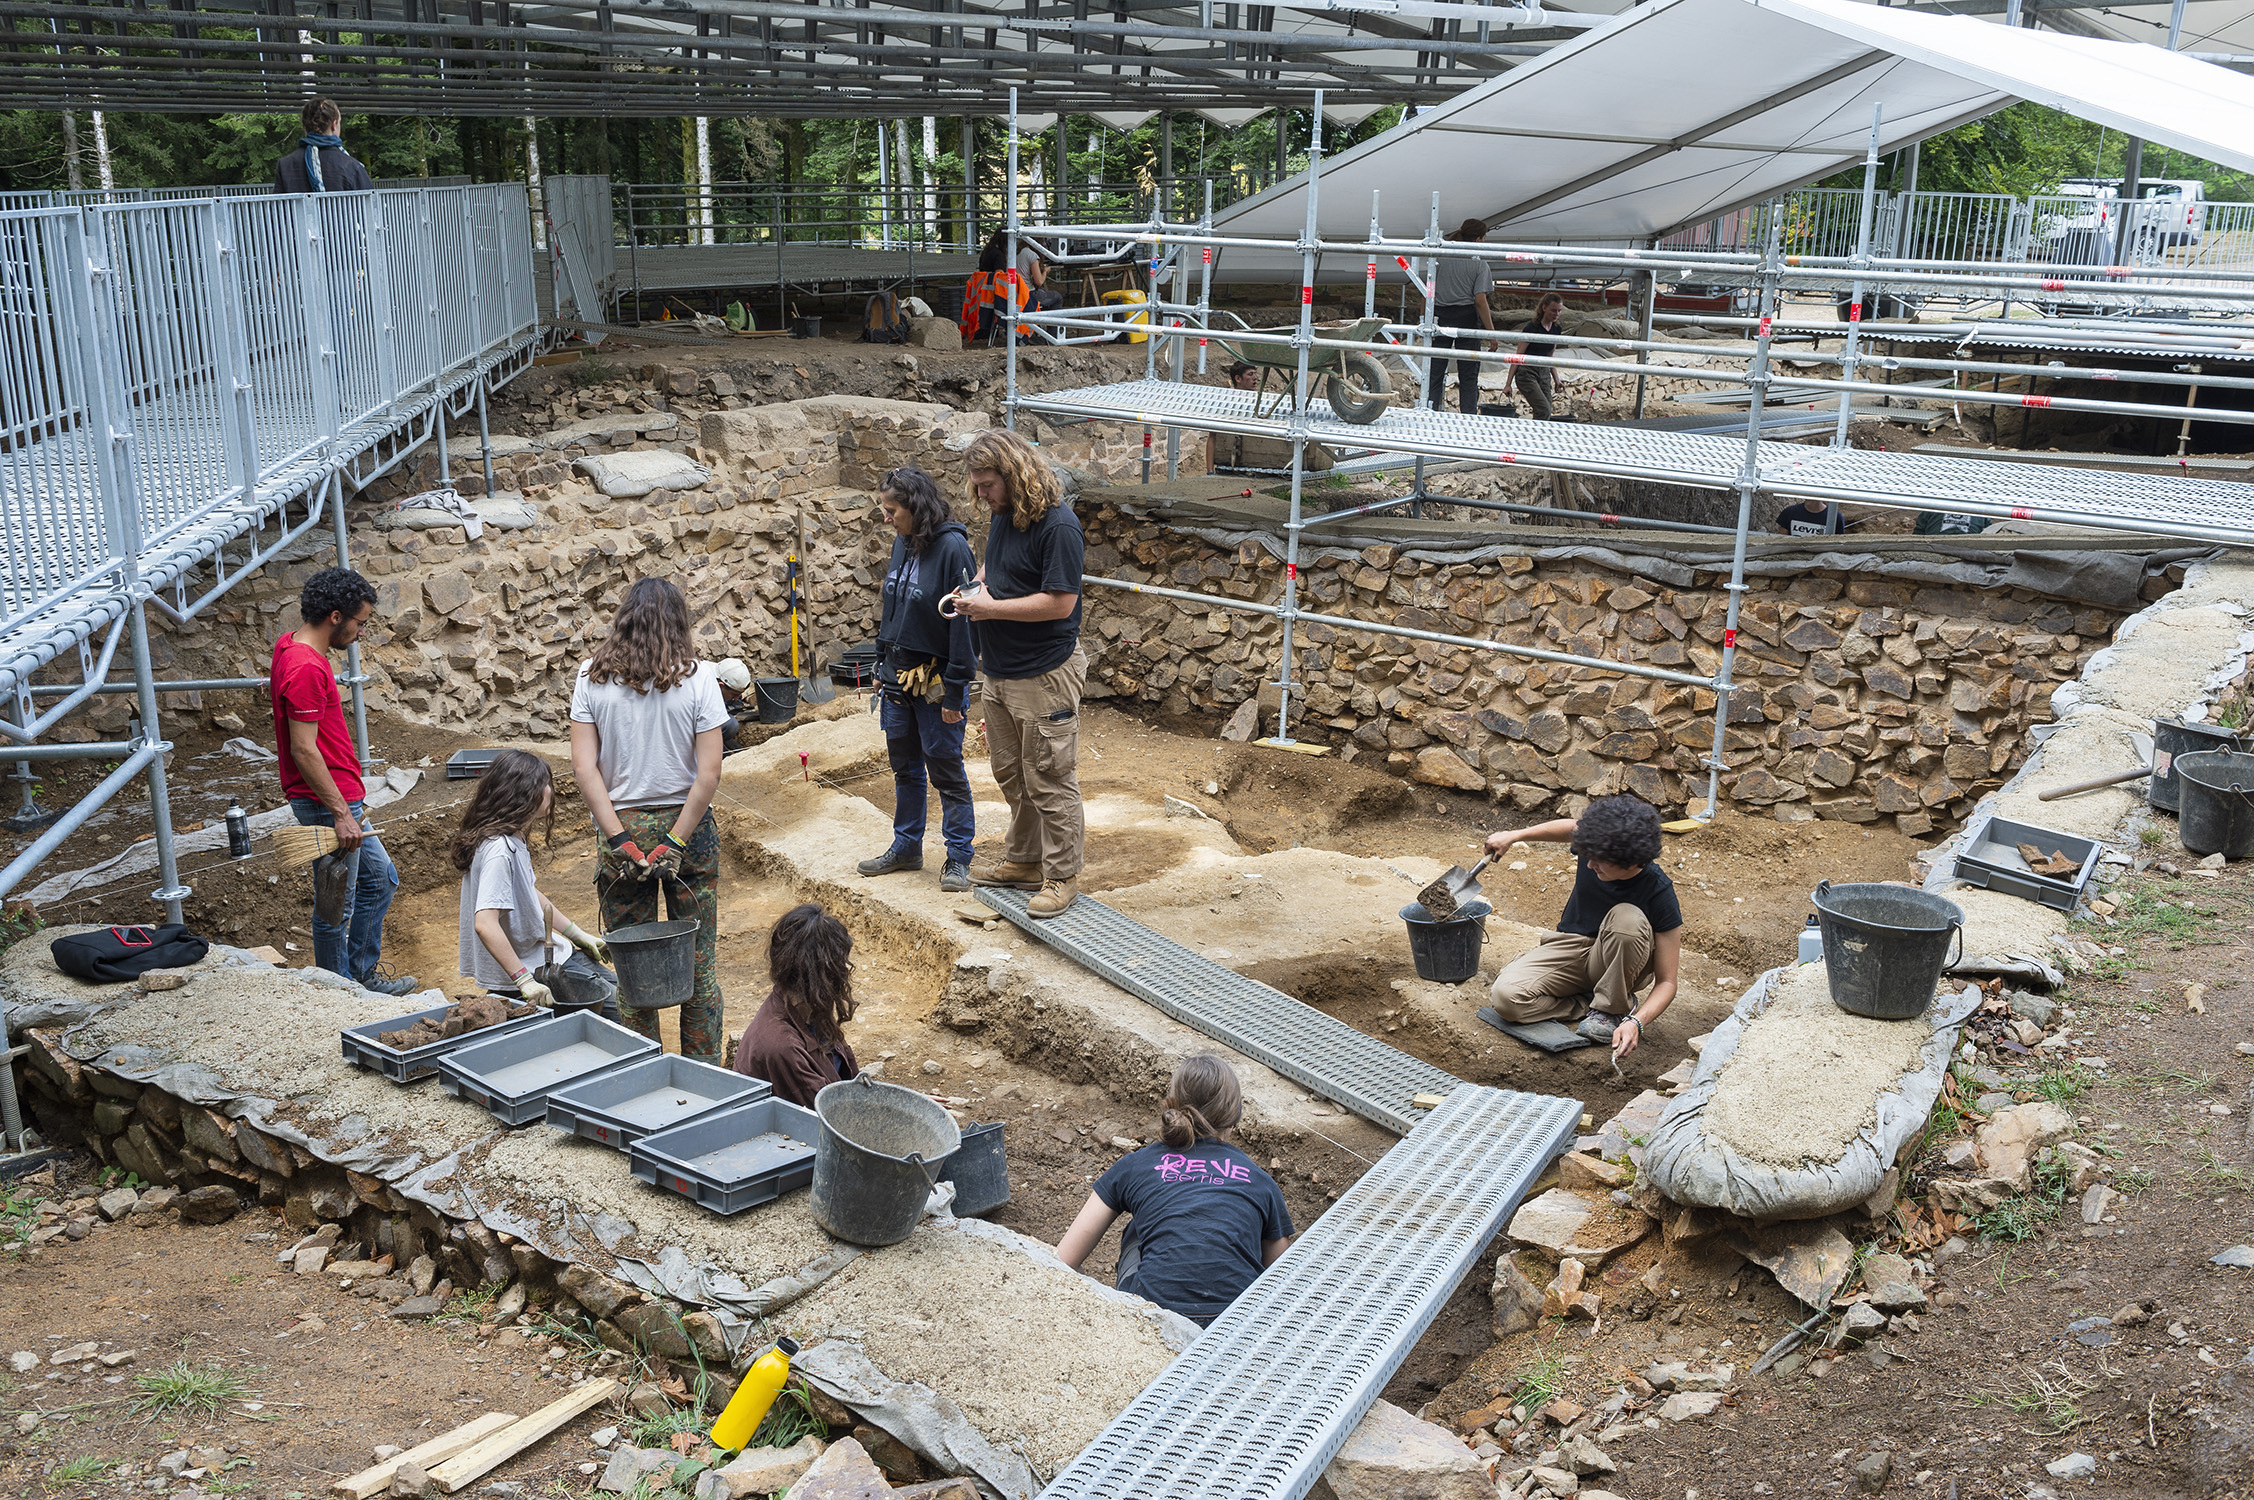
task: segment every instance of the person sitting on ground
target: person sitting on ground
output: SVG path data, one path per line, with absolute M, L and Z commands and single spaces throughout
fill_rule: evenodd
M 1566 842 L 1579 858 L 1574 887 L 1556 928 L 1536 948 L 1505 965 L 1489 994 L 1493 1009 L 1508 1023 L 1577 1022 L 1582 1037 L 1611 1044 L 1616 1058 L 1634 1051 L 1648 1023 L 1663 1013 L 1676 995 L 1680 970 L 1682 915 L 1670 878 L 1655 864 L 1662 842 L 1658 812 L 1638 797 L 1623 794 L 1597 799 L 1577 818 L 1557 819 L 1517 831 L 1490 834 L 1485 847 L 1497 859 L 1521 842 Z M 1648 984 L 1649 992 L 1639 1005 L 1635 995 Z
M 787 911 L 770 930 L 768 968 L 773 987 L 737 1043 L 733 1064 L 734 1072 L 770 1083 L 774 1097 L 811 1109 L 818 1092 L 829 1084 L 854 1078 L 860 1069 L 843 1029 L 858 1009 L 851 993 L 850 953 L 853 941 L 843 925 L 818 905 L 807 902 Z
M 1185 1057 L 1173 1074 L 1160 1110 L 1160 1140 L 1125 1155 L 1103 1174 L 1056 1249 L 1064 1265 L 1077 1270 L 1119 1215 L 1128 1215 L 1114 1285 L 1208 1327 L 1290 1244 L 1294 1231 L 1291 1215 L 1273 1178 L 1227 1138 L 1243 1114 L 1241 1087 L 1228 1063 L 1213 1053 Z
M 1924 536 L 1976 535 L 1985 531 L 1993 524 L 1994 518 L 1966 513 L 1924 511 L 1917 512 L 1912 534 Z
M 1804 500 L 1782 509 L 1776 519 L 1776 530 L 1787 535 L 1800 537 L 1844 534 L 1844 514 L 1823 502 Z
M 344 149 L 341 139 L 341 110 L 332 100 L 319 96 L 306 103 L 301 112 L 302 137 L 292 150 L 277 162 L 275 192 L 291 194 L 372 190 L 373 182 L 365 168 Z
M 1023 283 L 1029 290 L 1031 311 L 1041 311 L 1060 307 L 1063 300 L 1061 294 L 1047 287 L 1049 267 L 1039 248 L 1030 241 L 1021 239 L 1016 266 Z
M 528 839 L 534 820 L 544 820 L 546 835 L 552 844 L 554 800 L 552 769 L 539 756 L 518 749 L 501 749 L 479 779 L 455 836 L 451 859 L 463 876 L 460 898 L 459 971 L 486 992 L 543 1006 L 555 1004 L 550 985 L 537 977 L 538 969 L 559 964 L 577 989 L 596 996 L 605 1019 L 619 1021 L 615 977 L 604 966 L 611 961 L 606 943 L 565 915 L 537 888 Z

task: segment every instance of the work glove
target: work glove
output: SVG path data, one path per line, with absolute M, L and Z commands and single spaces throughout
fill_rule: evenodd
M 645 867 L 649 856 L 643 852 L 623 828 L 619 833 L 609 836 L 606 847 L 599 851 L 598 864 L 600 873 L 611 879 L 630 877 L 637 879 L 646 878 Z
M 655 851 L 648 856 L 643 878 L 661 880 L 670 883 L 677 882 L 681 877 L 686 851 L 685 846 L 668 834 Z
M 561 930 L 563 935 L 569 942 L 596 962 L 607 967 L 611 965 L 611 956 L 607 944 L 599 937 L 583 929 L 574 921 L 566 920 Z
M 551 989 L 532 978 L 529 968 L 514 980 L 520 998 L 525 1002 L 545 1008 L 553 1008 L 553 997 Z

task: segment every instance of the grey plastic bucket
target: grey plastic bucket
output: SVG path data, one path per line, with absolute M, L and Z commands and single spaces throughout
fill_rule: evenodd
M 2231 861 L 2254 857 L 2254 754 L 2226 751 L 2200 751 L 2179 756 L 2173 766 L 2180 783 L 2179 836 L 2187 851 L 2203 857 L 2218 852 Z
M 961 1131 L 961 1148 L 947 1159 L 938 1179 L 955 1183 L 956 1197 L 952 1211 L 959 1216 L 982 1215 L 1011 1201 L 1004 1150 L 1004 1122 L 998 1122 L 968 1126 Z
M 799 695 L 799 680 L 791 677 L 765 677 L 756 679 L 754 685 L 757 708 L 757 721 L 763 724 L 788 723 L 795 716 Z
M 944 1108 L 923 1094 L 864 1075 L 828 1085 L 817 1093 L 814 1107 L 821 1121 L 812 1185 L 811 1209 L 815 1222 L 834 1238 L 873 1247 L 898 1243 L 912 1235 L 943 1164 L 961 1147 L 961 1132 Z
M 1484 920 L 1493 908 L 1485 901 L 1475 901 L 1460 907 L 1455 915 L 1445 920 L 1435 919 L 1422 904 L 1413 902 L 1401 909 L 1400 915 L 1406 924 L 1417 977 L 1430 982 L 1456 984 L 1477 974 L 1485 935 Z
M 2153 724 L 2154 772 L 2147 782 L 2147 804 L 2165 811 L 2180 812 L 2181 785 L 2176 763 L 2179 758 L 2198 753 L 2244 749 L 2244 736 L 2237 732 L 2214 725 L 2162 718 Z
M 700 924 L 695 918 L 635 924 L 603 935 L 613 957 L 618 981 L 618 1001 L 623 1008 L 654 1009 L 678 1007 L 693 995 L 695 984 L 695 943 Z
M 1851 1013 L 1882 1019 L 1913 1019 L 1930 1007 L 1954 939 L 1961 959 L 1963 912 L 1956 903 L 1911 887 L 1873 883 L 1834 885 L 1822 881 L 1810 896 L 1818 917 L 1829 989 L 1835 1005 Z

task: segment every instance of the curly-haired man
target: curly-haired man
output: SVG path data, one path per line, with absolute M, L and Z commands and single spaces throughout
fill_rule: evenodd
M 1557 819 L 1517 831 L 1497 831 L 1485 843 L 1497 858 L 1521 842 L 1567 842 L 1579 861 L 1574 887 L 1554 932 L 1502 969 L 1490 991 L 1491 1004 L 1506 1022 L 1578 1021 L 1580 1034 L 1595 1042 L 1609 1042 L 1617 1058 L 1637 1047 L 1647 1023 L 1658 1018 L 1675 997 L 1680 971 L 1682 915 L 1670 878 L 1654 864 L 1662 847 L 1658 812 L 1636 796 L 1618 795 L 1594 800 L 1578 819 Z M 1651 990 L 1639 1004 L 1635 996 L 1648 982 Z
M 984 562 L 976 581 L 959 595 L 961 612 L 972 619 L 983 681 L 982 698 L 991 769 L 1012 811 L 1001 861 L 970 872 L 973 884 L 1035 891 L 1026 908 L 1037 919 L 1058 916 L 1074 903 L 1084 855 L 1084 814 L 1076 777 L 1078 713 L 1088 665 L 1079 643 L 1085 541 L 1081 525 L 1063 496 L 1060 481 L 1029 442 L 1012 431 L 996 429 L 977 437 L 964 456 L 973 494 L 991 512 Z

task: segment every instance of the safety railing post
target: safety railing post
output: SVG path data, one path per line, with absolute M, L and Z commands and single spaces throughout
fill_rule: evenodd
M 1294 686 L 1294 660 L 1298 559 L 1302 528 L 1301 513 L 1309 431 L 1310 371 L 1312 341 L 1312 304 L 1318 255 L 1319 229 L 1319 188 L 1322 152 L 1322 89 L 1314 92 L 1306 187 L 1305 221 L 1300 245 L 1302 272 L 1298 327 L 1293 342 L 1297 352 L 1293 409 L 1290 422 L 1292 457 L 1279 651 L 1277 720 L 1274 739 L 1281 744 L 1291 744 L 1291 696 Z
M 368 271 L 367 301 L 377 325 L 375 344 L 379 383 L 387 414 L 396 416 L 400 391 L 397 351 L 393 334 L 389 244 L 383 192 L 369 192 L 366 208 Z
M 217 374 L 225 386 L 222 419 L 224 449 L 230 475 L 247 499 L 255 495 L 259 486 L 261 467 L 253 402 L 253 382 L 239 276 L 240 260 L 234 241 L 231 207 L 220 200 L 207 206 L 209 237 L 208 281 L 216 305 L 212 356 Z
M 1842 380 L 1853 381 L 1858 361 L 1858 341 L 1865 284 L 1860 272 L 1870 265 L 1883 103 L 1873 103 L 1871 128 L 1867 144 L 1859 232 L 1853 260 L 1858 272 L 1851 288 L 1842 365 Z M 1852 400 L 1850 393 L 1842 390 L 1832 447 L 1847 447 Z M 1829 518 L 1837 518 L 1836 502 L 1826 510 Z M 1896 249 L 1899 254 L 1900 229 L 1897 224 Z
M 1006 252 L 1004 307 L 1005 323 L 1005 382 L 1004 427 L 1015 431 L 1017 399 L 1018 258 L 1019 250 L 1018 237 L 1020 225 L 1017 178 L 1019 157 L 1018 112 L 1018 90 L 1013 87 L 1009 90 L 1007 155 Z
M 349 694 L 355 745 L 363 771 L 378 763 L 373 756 L 367 725 L 364 684 L 368 680 L 362 669 L 359 644 L 355 642 L 347 646 L 346 670 L 341 679 Z M 332 475 L 325 489 L 325 501 L 329 505 L 337 567 L 351 567 L 344 482 L 340 476 Z M 443 423 L 443 403 L 439 417 Z
M 300 295 L 309 374 L 318 430 L 326 446 L 332 448 L 340 434 L 340 406 L 334 342 L 328 299 L 317 194 L 306 194 L 295 199 Z

